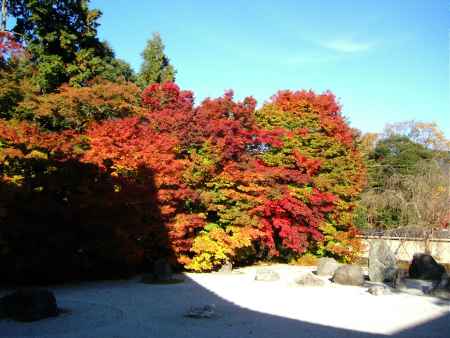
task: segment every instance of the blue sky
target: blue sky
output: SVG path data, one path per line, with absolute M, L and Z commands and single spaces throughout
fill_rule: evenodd
M 329 89 L 338 97 L 343 107 L 343 112 L 353 126 L 364 131 L 381 131 L 385 123 L 408 120 L 433 121 L 450 137 L 449 43 L 449 13 L 450 5 L 447 0 L 338 0 L 307 1 L 295 0 L 261 1 L 151 0 L 92 0 L 91 7 L 100 9 L 103 13 L 99 30 L 101 38 L 108 40 L 119 57 L 129 62 L 135 70 L 139 69 L 142 51 L 153 32 L 160 32 L 166 47 L 166 53 L 177 70 L 177 83 L 184 89 L 193 90 L 198 102 L 204 98 L 221 96 L 226 89 L 233 89 L 238 99 L 252 94 L 261 104 L 280 89 L 310 89 L 319 92 Z

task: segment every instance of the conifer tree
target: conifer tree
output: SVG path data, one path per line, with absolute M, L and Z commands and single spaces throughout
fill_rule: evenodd
M 131 68 L 122 62 L 118 63 L 111 48 L 104 42 L 100 41 L 97 35 L 98 20 L 102 13 L 98 10 L 89 8 L 89 0 L 8 0 L 8 12 L 15 20 L 14 33 L 26 46 L 27 51 L 31 56 L 31 60 L 33 67 L 33 83 L 38 86 L 42 93 L 48 93 L 55 90 L 63 83 L 68 82 L 74 86 L 85 86 L 89 81 L 97 76 L 109 79 L 114 76 L 130 80 Z
M 151 84 L 155 83 L 174 82 L 176 72 L 174 68 L 170 63 L 168 58 L 164 53 L 164 49 L 165 47 L 159 33 L 154 33 L 152 39 L 149 40 L 146 47 L 142 53 L 143 61 L 139 75 L 138 81 L 141 87 L 146 87 Z

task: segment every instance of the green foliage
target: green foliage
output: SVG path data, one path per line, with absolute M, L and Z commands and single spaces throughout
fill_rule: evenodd
M 372 160 L 372 165 L 373 169 L 370 172 L 370 186 L 374 187 L 378 187 L 382 186 L 387 177 L 397 174 L 403 175 L 408 174 L 414 174 L 417 170 L 417 164 L 422 160 L 432 159 L 433 155 L 433 151 L 420 144 L 413 142 L 407 136 L 393 135 L 385 139 L 380 140 L 377 144 L 373 152 L 369 154 L 369 161 Z
M 20 79 L 14 69 L 8 68 L 0 68 L 0 118 L 8 118 L 12 117 L 14 109 L 18 103 L 22 100 L 23 96 L 20 89 Z
M 42 55 L 37 62 L 36 67 L 37 73 L 33 78 L 33 82 L 40 88 L 43 93 L 54 91 L 59 85 L 67 81 L 69 77 L 66 72 L 65 65 L 61 57 L 57 55 Z
M 176 73 L 175 69 L 170 63 L 168 58 L 164 53 L 164 45 L 160 36 L 159 33 L 154 33 L 152 39 L 149 40 L 146 47 L 142 53 L 143 61 L 140 72 L 138 76 L 138 82 L 142 88 L 146 87 L 154 83 L 174 82 Z
M 361 228 L 369 227 L 390 228 L 410 226 L 419 226 L 425 228 L 446 224 L 448 217 L 447 206 L 449 201 L 445 193 L 448 189 L 448 141 L 435 123 L 406 121 L 387 125 L 382 135 L 368 134 L 361 139 L 362 146 L 365 150 L 368 168 L 369 184 L 361 196 L 361 203 L 355 215 L 355 220 Z
M 29 75 L 43 94 L 55 91 L 61 84 L 68 82 L 73 86 L 85 86 L 89 80 L 100 76 L 112 81 L 123 80 L 132 80 L 134 76 L 130 67 L 122 61 L 116 60 L 110 47 L 105 43 L 100 42 L 97 36 L 97 22 L 101 15 L 101 11 L 88 9 L 89 0 L 58 1 L 37 0 L 12 0 L 9 9 L 11 15 L 15 17 L 16 23 L 14 30 L 24 43 L 31 57 L 31 61 L 34 66 Z

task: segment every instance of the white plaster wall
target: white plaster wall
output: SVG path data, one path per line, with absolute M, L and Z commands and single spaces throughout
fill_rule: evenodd
M 414 253 L 424 253 L 426 250 L 426 246 L 428 246 L 429 252 L 439 263 L 450 263 L 450 239 L 437 239 L 429 240 L 426 244 L 425 240 L 410 238 L 400 238 L 367 236 L 361 238 L 365 245 L 365 249 L 361 256 L 367 258 L 369 253 L 370 243 L 373 241 L 381 240 L 385 241 L 396 255 L 398 260 L 411 261 L 413 257 Z

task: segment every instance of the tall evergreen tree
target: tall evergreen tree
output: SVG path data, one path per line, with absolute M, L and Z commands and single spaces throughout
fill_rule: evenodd
M 100 10 L 89 10 L 89 0 L 9 0 L 8 12 L 16 19 L 16 24 L 13 30 L 20 39 L 24 42 L 31 56 L 31 60 L 35 67 L 33 78 L 34 82 L 42 92 L 51 92 L 64 82 L 69 82 L 75 86 L 83 86 L 89 80 L 106 72 L 108 76 L 118 72 L 110 70 L 114 65 L 114 54 L 107 44 L 100 41 L 97 35 L 98 20 L 101 15 Z M 129 75 L 130 68 L 124 69 L 123 64 L 116 64 Z
M 149 40 L 146 47 L 142 53 L 143 61 L 138 79 L 139 84 L 144 87 L 154 83 L 173 82 L 175 81 L 175 77 L 176 71 L 170 63 L 168 58 L 164 53 L 164 49 L 165 47 L 159 33 L 154 33 L 152 39 Z

